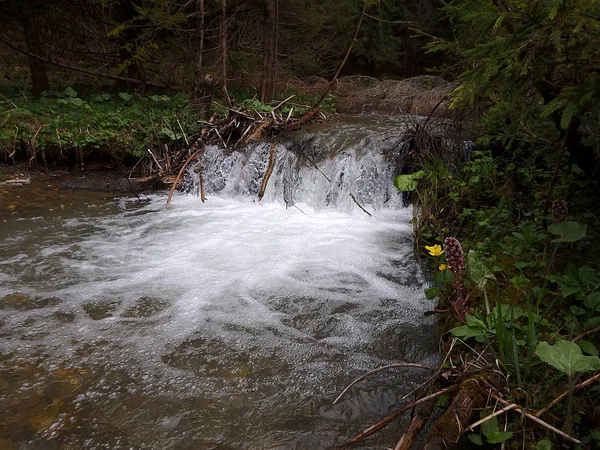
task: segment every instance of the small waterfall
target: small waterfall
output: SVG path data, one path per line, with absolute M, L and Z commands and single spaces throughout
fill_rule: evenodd
M 167 207 L 164 193 L 139 198 L 99 199 L 94 203 L 75 196 L 74 205 L 53 197 L 45 215 L 36 210 L 7 215 L 0 240 L 0 388 L 0 411 L 8 411 L 0 436 L 5 448 L 122 448 L 333 449 L 407 401 L 405 395 L 423 383 L 425 374 L 417 370 L 393 370 L 361 381 L 334 405 L 333 400 L 349 382 L 373 368 L 401 361 L 436 366 L 439 358 L 434 316 L 423 315 L 435 305 L 424 297 L 425 279 L 413 252 L 411 209 L 401 207 L 401 197 L 392 185 L 408 147 L 402 120 L 360 118 L 337 124 L 316 125 L 269 143 L 256 143 L 234 151 L 208 147 L 200 161 L 208 202 L 202 203 L 192 195 L 180 195 Z M 277 159 L 261 202 L 257 198 L 273 150 Z M 198 175 L 191 167 L 187 175 L 188 192 L 198 190 Z M 390 439 L 384 434 L 370 438 L 369 446 L 382 448 Z M 363 214 L 357 203 L 375 215 Z
M 339 124 L 332 129 L 330 125 L 324 133 L 319 125 L 293 135 L 268 142 L 253 143 L 235 150 L 222 149 L 216 146 L 207 147 L 201 159 L 190 168 L 187 177 L 187 191 L 199 192 L 198 164 L 202 167 L 202 172 L 206 194 L 224 197 L 248 196 L 257 198 L 262 183 L 269 164 L 271 152 L 275 152 L 275 163 L 265 191 L 263 202 L 285 203 L 288 207 L 297 204 L 305 204 L 317 209 L 332 208 L 347 211 L 360 205 L 375 211 L 389 205 L 398 206 L 401 198 L 393 184 L 394 176 L 400 172 L 405 151 L 402 122 L 396 127 L 382 126 L 373 121 L 358 124 L 352 123 Z

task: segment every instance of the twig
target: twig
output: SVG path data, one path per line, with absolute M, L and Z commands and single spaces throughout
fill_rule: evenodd
M 585 448 L 585 446 L 582 442 L 575 438 L 565 433 L 526 411 L 521 407 L 517 405 L 512 409 L 519 412 L 528 418 L 559 435 L 564 438 L 570 441 L 580 445 Z M 503 399 L 492 393 L 492 397 L 499 401 L 501 403 L 507 406 L 511 404 Z
M 170 202 L 173 194 L 175 190 L 177 185 L 182 177 L 185 170 L 191 161 L 192 161 L 200 154 L 204 151 L 204 148 L 202 147 L 192 154 L 186 161 L 180 170 L 170 190 L 167 201 L 167 206 Z
M 410 450 L 413 446 L 418 435 L 427 422 L 432 412 L 435 405 L 435 403 L 432 399 L 427 402 L 419 406 L 408 428 L 401 437 L 393 450 Z
M 178 118 L 176 118 L 177 124 L 178 122 L 179 127 L 182 132 L 182 133 L 187 146 L 188 145 L 189 147 L 189 142 L 185 132 Z
M 401 368 L 405 367 L 414 368 L 426 369 L 427 370 L 434 371 L 437 369 L 431 367 L 420 364 L 414 363 L 396 363 L 384 366 L 372 370 L 364 374 L 356 379 L 345 388 L 332 403 L 336 404 L 340 399 L 352 386 L 368 377 L 373 374 L 377 373 L 381 371 L 393 368 Z
M 340 447 L 339 450 L 343 450 L 353 444 L 360 442 L 376 432 L 382 429 L 406 411 L 411 409 L 416 406 L 438 397 L 446 393 L 457 389 L 459 386 L 452 386 L 452 387 L 444 389 L 403 406 L 370 427 Z
M 596 333 L 594 332 L 600 331 L 600 326 L 598 326 L 594 328 L 586 331 L 576 337 L 572 340 L 574 342 L 580 339 L 589 334 Z
M 565 391 L 553 400 L 545 407 L 532 414 L 537 417 L 540 417 L 548 411 L 557 404 L 569 394 L 569 391 Z M 592 383 L 600 378 L 600 371 L 599 373 L 591 377 L 575 386 L 575 390 L 586 386 Z
M 468 426 L 467 429 L 472 430 L 476 427 L 501 414 L 516 408 L 519 406 L 515 404 L 509 404 L 503 408 L 499 410 L 498 410 L 493 413 L 474 423 Z
M 148 152 L 152 157 L 154 161 L 157 165 L 160 170 L 162 171 L 164 170 L 162 166 L 160 164 L 153 152 L 148 148 L 147 150 Z
M 367 211 L 356 199 L 354 195 L 351 193 L 349 193 L 350 196 L 356 205 L 364 212 L 371 217 L 372 217 L 372 214 Z
M 278 104 L 272 109 L 272 112 L 276 111 L 277 109 L 290 100 L 296 96 L 294 95 L 289 96 L 289 97 L 282 101 Z

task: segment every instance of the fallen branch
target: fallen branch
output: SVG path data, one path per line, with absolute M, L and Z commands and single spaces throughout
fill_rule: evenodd
M 272 143 L 269 158 L 269 160 L 266 172 L 262 180 L 261 185 L 258 195 L 259 202 L 261 201 L 264 195 L 268 182 L 273 170 L 276 160 L 276 149 L 277 143 Z
M 170 202 L 173 194 L 185 170 L 189 164 L 193 160 L 204 151 L 204 146 L 194 152 L 185 162 L 181 168 L 170 190 L 167 201 L 167 206 Z
M 418 368 L 433 371 L 437 370 L 431 367 L 420 364 L 414 363 L 395 363 L 389 365 L 383 366 L 372 370 L 364 374 L 349 384 L 338 396 L 333 402 L 335 405 L 347 391 L 353 386 L 357 383 L 376 373 L 393 368 Z
M 526 417 L 541 425 L 551 431 L 570 441 L 580 445 L 584 448 L 586 448 L 582 442 L 575 438 L 565 433 L 526 411 L 521 407 L 517 405 L 512 409 L 520 413 Z M 503 399 L 492 393 L 492 397 L 501 403 L 507 406 L 511 404 L 507 401 Z
M 428 436 L 424 447 L 426 450 L 435 449 L 448 449 L 453 447 L 458 441 L 463 432 L 468 426 L 472 413 L 476 409 L 482 407 L 485 401 L 483 390 L 479 385 L 481 375 L 466 378 L 460 385 L 460 389 L 450 405 L 439 419 L 434 423 L 433 427 Z
M 499 415 L 516 408 L 519 406 L 515 404 L 510 404 L 501 409 L 499 410 L 498 410 L 491 414 L 468 426 L 467 429 L 472 430 L 476 427 Z
M 394 450 L 409 450 L 412 448 L 419 433 L 427 422 L 435 405 L 434 398 L 420 405 L 420 406 L 412 420 L 410 425 L 396 445 Z
M 402 414 L 416 406 L 436 398 L 444 394 L 454 390 L 459 386 L 452 386 L 452 387 L 444 389 L 403 406 L 384 418 L 361 433 L 351 440 L 341 446 L 338 450 L 344 450 L 350 446 L 361 441 L 382 429 Z

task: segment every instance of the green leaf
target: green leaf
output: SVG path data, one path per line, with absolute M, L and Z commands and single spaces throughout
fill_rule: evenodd
M 466 339 L 473 337 L 485 337 L 489 334 L 488 329 L 484 322 L 474 316 L 467 314 L 466 318 L 467 320 L 467 324 L 455 328 L 451 330 L 452 335 L 456 337 L 460 337 Z
M 528 278 L 523 275 L 515 275 L 517 276 L 513 276 L 510 280 L 513 286 L 518 289 L 523 289 L 528 286 L 528 285 L 530 281 Z
M 562 222 L 553 223 L 548 226 L 548 231 L 553 234 L 562 236 L 558 238 L 551 241 L 552 243 L 567 242 L 575 242 L 585 237 L 587 233 L 587 225 L 581 225 L 577 222 L 573 221 L 566 221 Z
M 488 443 L 494 444 L 503 442 L 513 437 L 513 433 L 501 431 L 499 428 L 497 417 L 493 417 L 493 418 L 481 424 L 481 429 L 486 438 Z
M 440 408 L 444 408 L 450 403 L 451 397 L 451 396 L 447 394 L 444 394 L 439 397 L 438 398 L 434 406 L 435 408 L 442 407 Z
M 596 356 L 598 356 L 598 351 L 594 344 L 592 342 L 584 340 L 578 340 L 577 343 L 581 348 L 583 351 L 589 355 Z
M 595 292 L 586 296 L 583 301 L 585 306 L 595 311 L 600 312 L 600 292 Z
M 468 274 L 471 281 L 475 283 L 480 290 L 483 290 L 488 280 L 496 280 L 496 277 L 492 273 L 483 263 L 479 258 L 475 250 L 470 250 L 467 255 L 467 262 Z
M 71 87 L 67 87 L 64 91 L 65 95 L 71 98 L 74 98 L 78 96 L 78 93 Z
M 121 99 L 127 102 L 127 101 L 131 101 L 129 100 L 133 99 L 133 95 L 130 94 L 125 92 L 121 92 L 118 94 Z
M 582 315 L 586 313 L 586 310 L 582 308 L 575 305 L 571 305 L 569 309 L 572 314 L 577 316 L 578 315 Z
M 437 271 L 434 276 L 434 281 L 438 283 L 451 283 L 455 281 L 456 279 L 456 274 L 453 272 L 449 270 L 444 270 L 442 271 Z
M 552 445 L 551 441 L 547 439 L 543 439 L 536 444 L 535 449 L 536 450 L 552 450 Z
M 176 136 L 172 130 L 168 128 L 164 127 L 161 128 L 161 133 L 162 133 L 170 138 L 170 139 L 175 140 L 177 139 Z
M 468 439 L 475 444 L 480 446 L 483 445 L 483 442 L 480 434 L 476 434 L 472 433 L 468 435 Z
M 593 356 L 583 356 L 581 348 L 575 343 L 570 341 L 562 340 L 551 346 L 546 342 L 540 342 L 535 350 L 540 359 L 562 372 L 571 375 L 574 373 L 600 369 L 600 358 Z
M 397 189 L 401 192 L 410 192 L 415 190 L 417 186 L 417 180 L 421 178 L 425 175 L 424 171 L 420 170 L 410 174 L 400 175 L 395 178 L 394 183 Z
M 429 288 L 425 289 L 425 293 L 426 299 L 431 300 L 435 299 L 439 294 L 440 292 L 440 288 L 436 287 L 431 287 L 433 288 Z

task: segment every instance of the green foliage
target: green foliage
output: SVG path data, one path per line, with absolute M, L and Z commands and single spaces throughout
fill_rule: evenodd
M 29 143 L 33 150 L 50 151 L 61 151 L 63 155 L 75 150 L 91 151 L 96 150 L 112 154 L 129 154 L 140 156 L 149 148 L 160 144 L 179 145 L 183 144 L 186 136 L 193 136 L 201 130 L 197 121 L 195 111 L 189 107 L 187 98 L 181 94 L 171 95 L 153 95 L 145 97 L 139 97 L 126 92 L 120 92 L 116 95 L 105 93 L 95 94 L 81 99 L 73 88 L 69 87 L 62 92 L 48 91 L 38 100 L 25 100 L 17 98 L 0 102 L 6 111 L 0 116 L 0 150 L 9 153 L 22 141 Z
M 483 134 L 502 137 L 507 142 L 517 140 L 551 148 L 559 143 L 570 124 L 590 130 L 585 135 L 586 143 L 598 153 L 597 138 L 600 127 L 600 112 L 596 106 L 600 100 L 600 86 L 597 67 L 597 49 L 600 44 L 600 3 L 586 0 L 572 0 L 567 3 L 555 0 L 542 0 L 534 2 L 515 0 L 492 2 L 481 0 L 468 0 L 447 3 L 443 10 L 447 17 L 454 25 L 454 40 L 435 38 L 429 45 L 429 51 L 450 52 L 462 61 L 461 83 L 452 94 L 454 107 L 464 109 L 486 106 L 479 122 Z
M 394 183 L 395 187 L 401 192 L 411 192 L 417 189 L 417 180 L 426 174 L 421 170 L 418 171 L 410 174 L 399 175 L 395 178 Z
M 553 234 L 561 236 L 551 241 L 552 243 L 567 242 L 574 242 L 578 241 L 582 239 L 586 236 L 586 225 L 580 225 L 579 223 L 572 221 L 566 221 L 562 222 L 554 223 L 548 226 L 548 231 Z
M 583 372 L 593 370 L 600 370 L 600 359 L 596 356 L 584 356 L 581 349 L 576 343 L 569 341 L 562 340 L 551 346 L 546 342 L 540 342 L 537 347 L 536 353 L 540 359 L 560 371 L 569 375 L 579 372 Z

